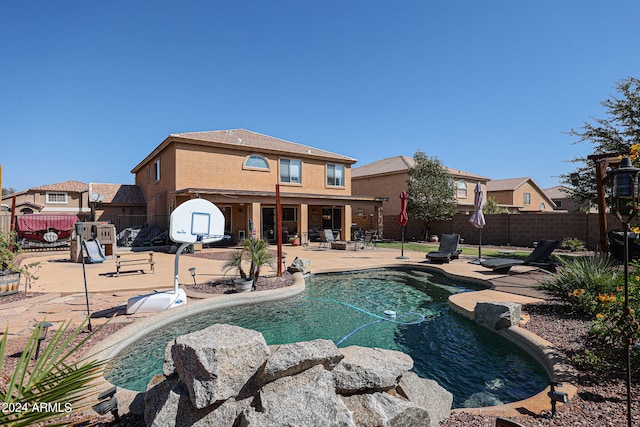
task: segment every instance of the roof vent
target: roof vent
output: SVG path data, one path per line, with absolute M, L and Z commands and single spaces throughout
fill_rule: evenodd
M 238 144 L 242 144 L 242 139 L 240 138 L 238 138 L 237 141 Z
M 307 154 L 311 154 L 313 152 L 311 150 L 307 150 Z

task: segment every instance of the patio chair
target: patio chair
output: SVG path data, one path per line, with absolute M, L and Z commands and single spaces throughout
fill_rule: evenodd
M 368 246 L 372 249 L 376 249 L 376 245 L 374 243 L 374 237 L 376 233 L 376 232 L 372 230 L 370 231 L 366 231 L 364 236 L 363 239 L 363 249 L 367 249 Z
M 442 234 L 440 240 L 439 250 L 426 253 L 426 258 L 432 262 L 437 263 L 449 263 L 451 259 L 457 259 L 462 250 L 458 248 L 460 237 L 459 234 Z
M 531 254 L 523 260 L 507 258 L 495 258 L 482 260 L 480 264 L 484 267 L 492 269 L 495 273 L 507 273 L 514 266 L 523 265 L 535 267 L 554 272 L 556 271 L 557 265 L 550 257 L 560 242 L 556 240 L 541 240 Z
M 319 249 L 325 249 L 330 248 L 331 242 L 329 239 L 334 240 L 333 238 L 333 234 L 331 233 L 327 235 L 326 230 L 319 230 L 318 233 L 320 238 L 320 242 Z M 329 238 L 326 236 L 330 236 Z

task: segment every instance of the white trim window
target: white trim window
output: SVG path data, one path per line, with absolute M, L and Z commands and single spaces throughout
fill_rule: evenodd
M 47 192 L 46 195 L 46 203 L 49 204 L 67 204 L 68 202 L 68 197 L 66 192 Z
M 327 164 L 327 186 L 337 186 L 344 187 L 345 183 L 344 177 L 345 175 L 345 169 L 344 165 L 336 164 Z
M 462 180 L 458 180 L 456 186 L 456 192 L 457 198 L 464 199 L 468 198 L 467 197 L 467 185 L 466 181 Z
M 530 205 L 531 203 L 531 194 L 527 192 L 525 192 L 524 195 L 524 205 Z
M 154 182 L 156 182 L 160 181 L 160 159 L 158 159 L 154 162 L 153 166 L 153 170 Z
M 292 159 L 280 159 L 280 182 L 286 183 L 290 183 L 301 184 L 301 161 Z
M 266 159 L 259 155 L 250 155 L 245 159 L 244 167 L 248 169 L 252 169 L 269 170 L 269 165 Z

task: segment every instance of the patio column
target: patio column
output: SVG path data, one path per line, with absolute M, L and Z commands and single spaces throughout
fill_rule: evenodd
M 253 222 L 253 231 L 249 231 L 249 237 L 260 238 L 262 237 L 261 230 L 261 203 L 257 202 L 252 202 L 250 206 L 251 206 L 251 210 L 249 220 Z
M 352 214 L 352 209 L 351 205 L 345 205 L 342 210 L 342 216 L 343 232 L 341 238 L 342 240 L 349 241 L 351 240 L 351 226 L 353 221 Z
M 298 225 L 298 233 L 301 239 L 301 243 L 309 243 L 308 228 L 308 204 L 299 204 Z

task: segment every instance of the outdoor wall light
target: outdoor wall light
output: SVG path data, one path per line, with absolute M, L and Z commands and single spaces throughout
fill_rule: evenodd
M 568 394 L 564 392 L 558 391 L 554 388 L 563 386 L 561 383 L 552 381 L 547 384 L 550 386 L 550 390 L 547 394 L 550 399 L 551 403 L 552 412 L 551 416 L 554 417 L 556 413 L 556 406 L 557 402 L 568 403 Z
M 625 342 L 626 372 L 627 412 L 627 426 L 632 427 L 631 392 L 631 357 L 630 352 L 633 338 L 639 327 L 629 305 L 629 293 L 628 272 L 629 256 L 628 241 L 631 222 L 638 212 L 638 175 L 640 168 L 634 168 L 628 156 L 621 159 L 618 169 L 609 172 L 613 179 L 613 205 L 612 210 L 624 225 L 624 255 L 623 259 L 624 269 L 624 302 L 623 313 L 618 323 L 621 337 Z
M 196 267 L 192 267 L 188 269 L 193 279 L 194 283 L 195 286 L 196 284 Z
M 38 358 L 41 344 L 46 338 L 48 331 L 48 329 L 54 325 L 50 322 L 39 322 L 33 325 L 36 328 L 40 327 L 41 329 L 36 348 L 35 357 L 36 361 Z

